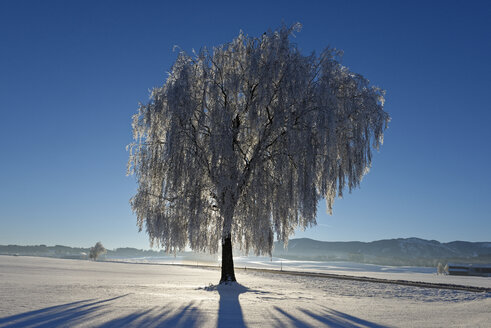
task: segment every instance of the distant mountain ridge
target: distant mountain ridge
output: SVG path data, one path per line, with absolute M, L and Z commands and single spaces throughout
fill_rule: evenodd
M 404 238 L 381 240 L 370 242 L 325 242 L 305 238 L 290 240 L 285 250 L 282 242 L 275 242 L 274 256 L 294 259 L 325 260 L 341 260 L 368 263 L 394 265 L 416 265 L 431 266 L 440 262 L 491 263 L 491 242 L 476 242 L 456 241 L 445 243 L 441 243 L 435 240 L 428 240 L 417 238 Z
M 320 241 L 306 238 L 290 239 L 288 245 L 285 249 L 282 242 L 276 242 L 272 256 L 276 257 L 300 260 L 329 261 L 347 261 L 387 265 L 434 266 L 439 262 L 446 263 L 450 262 L 461 263 L 480 263 L 491 264 L 491 242 L 476 242 L 456 241 L 445 243 L 441 243 L 435 240 L 428 240 L 417 238 L 404 238 L 381 240 L 370 242 L 332 242 Z M 90 248 L 81 248 L 58 245 L 54 246 L 38 245 L 34 246 L 0 245 L 0 255 L 20 255 L 43 256 L 80 259 L 86 258 Z M 145 250 L 126 247 L 107 251 L 105 258 L 112 258 L 162 257 L 168 255 L 163 251 Z M 216 257 L 204 254 L 195 254 L 187 252 L 177 254 L 211 261 Z

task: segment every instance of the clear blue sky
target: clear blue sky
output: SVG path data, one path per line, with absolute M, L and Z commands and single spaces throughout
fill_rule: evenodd
M 344 64 L 387 91 L 386 109 L 392 117 L 381 152 L 376 154 L 372 169 L 359 188 L 335 203 L 333 216 L 326 215 L 324 203 L 319 206 L 318 226 L 295 235 L 330 241 L 371 240 L 412 236 L 443 241 L 462 240 L 491 241 L 491 217 L 489 204 L 491 197 L 491 6 L 487 2 L 385 1 L 221 1 L 0 1 L 0 77 L 1 141 L 0 175 L 0 244 L 61 244 L 75 246 L 89 246 L 100 240 L 109 248 L 124 246 L 148 248 L 147 235 L 138 232 L 128 201 L 136 189 L 135 178 L 125 176 L 128 154 L 124 147 L 131 142 L 131 117 L 136 111 L 138 102 L 147 102 L 150 88 L 161 85 L 177 54 L 171 50 L 176 44 L 186 51 L 228 42 L 242 29 L 248 34 L 258 36 L 268 29 L 300 21 L 304 27 L 295 40 L 305 54 L 321 50 L 328 45 L 344 50 Z

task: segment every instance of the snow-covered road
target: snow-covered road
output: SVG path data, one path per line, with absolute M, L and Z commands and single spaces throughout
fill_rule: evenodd
M 219 278 L 219 272 L 213 269 L 160 265 L 132 264 L 29 257 L 0 256 L 0 327 L 245 327 L 443 327 L 488 327 L 491 320 L 491 294 L 422 288 L 365 282 L 242 271 L 236 272 L 237 278 L 242 285 L 224 288 L 215 286 Z

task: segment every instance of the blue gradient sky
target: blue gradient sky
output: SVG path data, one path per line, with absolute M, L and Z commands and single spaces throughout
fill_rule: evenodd
M 171 50 L 176 44 L 186 51 L 228 42 L 242 29 L 249 35 L 261 35 L 266 29 L 300 21 L 304 27 L 295 40 L 305 54 L 321 50 L 328 45 L 344 50 L 344 64 L 387 90 L 386 110 L 393 116 L 381 152 L 375 155 L 373 167 L 358 189 L 335 203 L 333 216 L 326 215 L 324 203 L 319 205 L 318 226 L 294 236 L 334 241 L 359 240 L 363 241 L 412 236 L 443 241 L 461 240 L 489 241 L 491 229 L 489 202 L 491 198 L 491 178 L 489 172 L 491 160 L 491 33 L 491 6 L 485 2 L 349 1 L 249 1 L 245 2 L 171 1 L 11 1 L 0 1 L 0 108 L 1 112 L 0 205 L 0 244 L 61 244 L 75 246 L 90 246 L 100 239 L 107 248 L 126 246 L 149 248 L 146 234 L 138 232 L 128 201 L 136 189 L 135 178 L 125 176 L 128 154 L 124 147 L 131 142 L 131 117 L 136 111 L 138 102 L 147 102 L 150 88 L 161 85 L 177 54 Z

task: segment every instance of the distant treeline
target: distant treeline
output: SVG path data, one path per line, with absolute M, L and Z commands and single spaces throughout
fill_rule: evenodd
M 41 245 L 29 246 L 7 245 L 0 245 L 0 255 L 11 255 L 34 256 L 40 256 L 62 258 L 86 258 L 90 251 L 90 248 L 85 248 L 71 247 L 60 245 L 51 246 Z M 102 258 L 120 258 L 143 257 L 155 257 L 168 255 L 163 251 L 145 250 L 127 247 L 125 248 L 118 248 L 114 250 L 107 250 L 107 254 L 103 255 Z
M 304 238 L 291 240 L 286 248 L 281 242 L 276 242 L 272 256 L 296 260 L 329 261 L 345 261 L 383 265 L 406 266 L 436 266 L 439 262 L 444 263 L 491 264 L 491 242 L 472 242 L 458 241 L 447 243 L 441 243 L 437 241 L 414 238 L 382 240 L 371 242 L 325 242 Z M 0 255 L 44 256 L 62 258 L 86 259 L 91 248 L 78 248 L 59 245 L 53 246 L 40 245 L 34 246 L 0 245 Z M 112 259 L 172 256 L 163 251 L 145 250 L 127 247 L 110 250 L 101 258 Z M 216 255 L 202 254 L 190 252 L 180 252 L 177 256 L 184 256 L 187 260 L 214 261 L 218 260 Z M 239 255 L 240 251 L 234 253 Z

